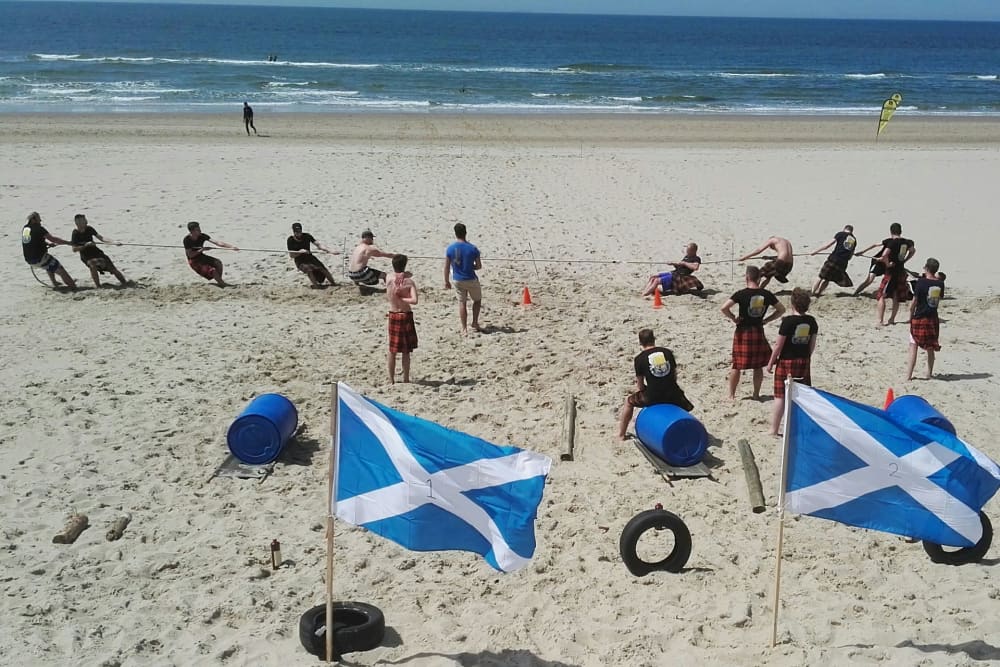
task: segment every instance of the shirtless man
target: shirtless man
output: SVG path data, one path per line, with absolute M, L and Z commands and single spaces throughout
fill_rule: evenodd
M 410 273 L 406 271 L 407 255 L 397 254 L 392 257 L 393 275 L 386 283 L 386 294 L 389 305 L 388 322 L 388 350 L 387 365 L 390 384 L 395 384 L 396 354 L 402 354 L 402 382 L 409 383 L 410 359 L 411 352 L 417 348 L 418 340 L 411 306 L 418 304 L 417 288 Z
M 367 265 L 371 259 L 380 257 L 392 259 L 395 253 L 384 252 L 373 244 L 374 236 L 371 230 L 365 229 L 361 235 L 361 241 L 351 252 L 348 268 L 348 276 L 359 288 L 360 292 L 365 293 L 365 289 L 377 286 L 379 281 L 386 283 L 386 273 L 372 268 Z
M 773 250 L 776 254 L 775 258 L 765 263 L 761 268 L 761 279 L 759 287 L 765 288 L 773 276 L 781 283 L 788 283 L 787 277 L 793 267 L 793 250 L 791 244 L 787 239 L 776 236 L 772 236 L 756 250 L 742 257 L 739 261 L 743 262 L 764 252 L 769 249 Z

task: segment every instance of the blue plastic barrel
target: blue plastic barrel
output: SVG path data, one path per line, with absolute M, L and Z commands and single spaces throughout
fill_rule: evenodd
M 268 393 L 255 397 L 230 426 L 227 433 L 227 443 L 230 450 L 235 457 L 244 463 L 257 464 L 267 463 L 276 459 L 297 428 L 298 421 L 297 410 L 289 399 L 280 394 Z
M 887 407 L 887 413 L 895 419 L 905 425 L 922 423 L 931 425 L 946 431 L 956 436 L 956 430 L 951 422 L 920 396 L 912 395 L 905 395 L 897 398 Z
M 638 414 L 635 425 L 636 434 L 641 444 L 654 455 L 673 466 L 688 467 L 701 462 L 706 452 L 708 444 L 708 435 L 703 425 L 695 418 L 681 408 L 670 404 L 661 404 L 643 408 Z

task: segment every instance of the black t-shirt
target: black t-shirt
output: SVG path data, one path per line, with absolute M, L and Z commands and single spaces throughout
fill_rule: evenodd
M 199 249 L 203 249 L 205 242 L 211 238 L 208 234 L 203 233 L 196 239 L 192 238 L 190 234 L 185 236 L 183 240 L 184 248 L 188 250 Z M 202 253 L 198 253 L 193 256 L 188 258 L 196 260 L 202 257 Z
M 733 294 L 730 299 L 738 304 L 739 308 L 738 312 L 737 327 L 742 328 L 762 327 L 765 316 L 768 308 L 778 304 L 778 299 L 774 294 L 763 288 L 745 288 Z
M 36 264 L 44 257 L 47 252 L 46 238 L 48 234 L 47 230 L 39 224 L 37 225 L 25 225 L 22 231 L 22 242 L 23 254 L 26 261 L 31 264 Z
M 635 357 L 634 362 L 636 377 L 643 377 L 645 381 L 647 399 L 651 402 L 666 400 L 675 395 L 678 390 L 676 379 L 676 364 L 672 351 L 662 347 L 653 347 L 643 351 Z
M 780 359 L 791 359 L 808 358 L 810 354 L 810 340 L 818 331 L 817 321 L 811 315 L 790 315 L 782 318 L 778 334 L 786 338 L 780 354 Z
M 688 263 L 701 264 L 701 258 L 696 255 L 686 255 L 682 260 L 682 262 Z M 683 266 L 676 266 L 674 272 L 677 275 L 690 275 L 694 272 L 687 267 Z
M 96 229 L 91 226 L 87 225 L 84 230 L 74 229 L 71 236 L 71 242 L 73 246 L 81 247 L 93 242 L 95 237 L 99 235 Z M 88 259 L 88 255 L 96 255 L 95 248 L 92 246 L 80 250 L 82 259 Z
M 245 105 L 243 109 L 243 114 L 244 120 L 251 120 L 253 117 L 253 109 L 249 105 Z
M 916 282 L 914 292 L 916 303 L 912 319 L 935 318 L 938 316 L 938 306 L 940 301 L 944 298 L 945 286 L 943 280 L 933 279 L 929 279 L 922 275 Z
M 884 253 L 881 255 L 894 265 L 892 269 L 900 273 L 903 269 L 903 264 L 909 249 L 913 247 L 913 241 L 902 237 L 896 238 L 889 237 L 883 241 L 883 247 Z
M 289 236 L 287 240 L 287 249 L 290 251 L 310 250 L 310 244 L 316 243 L 314 237 L 308 233 L 301 233 L 299 240 L 293 235 Z
M 835 246 L 829 257 L 830 260 L 842 265 L 846 265 L 854 254 L 857 241 L 853 234 L 845 231 L 842 231 L 835 234 Z

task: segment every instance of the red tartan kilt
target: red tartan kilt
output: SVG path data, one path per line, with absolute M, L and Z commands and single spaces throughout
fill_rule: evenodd
M 750 328 L 737 328 L 734 334 L 732 349 L 732 368 L 740 370 L 762 368 L 767 366 L 772 353 L 772 349 L 767 340 L 762 327 L 754 327 Z
M 418 348 L 418 339 L 412 311 L 406 312 L 390 312 L 388 322 L 389 353 L 409 352 Z
M 910 335 L 914 343 L 921 349 L 937 351 L 941 349 L 939 342 L 939 319 L 936 317 L 924 317 L 926 318 L 911 319 L 910 324 Z
M 672 282 L 672 291 L 678 295 L 690 292 L 701 291 L 704 287 L 700 280 L 694 276 L 689 274 L 685 275 L 680 275 L 674 271 Z
M 846 272 L 846 266 L 842 266 L 833 261 L 828 258 L 824 263 L 819 273 L 820 280 L 826 280 L 834 283 L 841 287 L 850 287 L 854 284 Z
M 199 275 L 209 280 L 215 279 L 216 274 L 216 268 L 214 263 L 210 260 L 189 260 L 188 262 L 190 267 Z
M 774 399 L 780 399 L 785 397 L 785 383 L 786 379 L 793 379 L 803 384 L 811 385 L 810 358 L 799 358 L 797 359 L 780 359 L 776 365 L 774 371 Z
M 895 275 L 887 272 L 883 277 L 876 295 L 878 299 L 894 299 L 900 302 L 906 302 L 912 300 L 912 292 L 904 274 L 902 275 Z
M 761 268 L 761 276 L 770 278 L 771 276 L 782 283 L 788 283 L 787 277 L 793 267 L 792 262 L 776 259 L 766 262 Z

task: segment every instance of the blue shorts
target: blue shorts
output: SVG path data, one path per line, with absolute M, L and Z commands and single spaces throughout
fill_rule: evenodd
M 47 253 L 39 260 L 29 266 L 43 269 L 49 273 L 54 273 L 60 269 L 61 265 L 58 260 Z
M 673 275 L 672 271 L 658 274 L 659 279 L 661 287 L 661 291 L 666 292 L 672 290 Z

